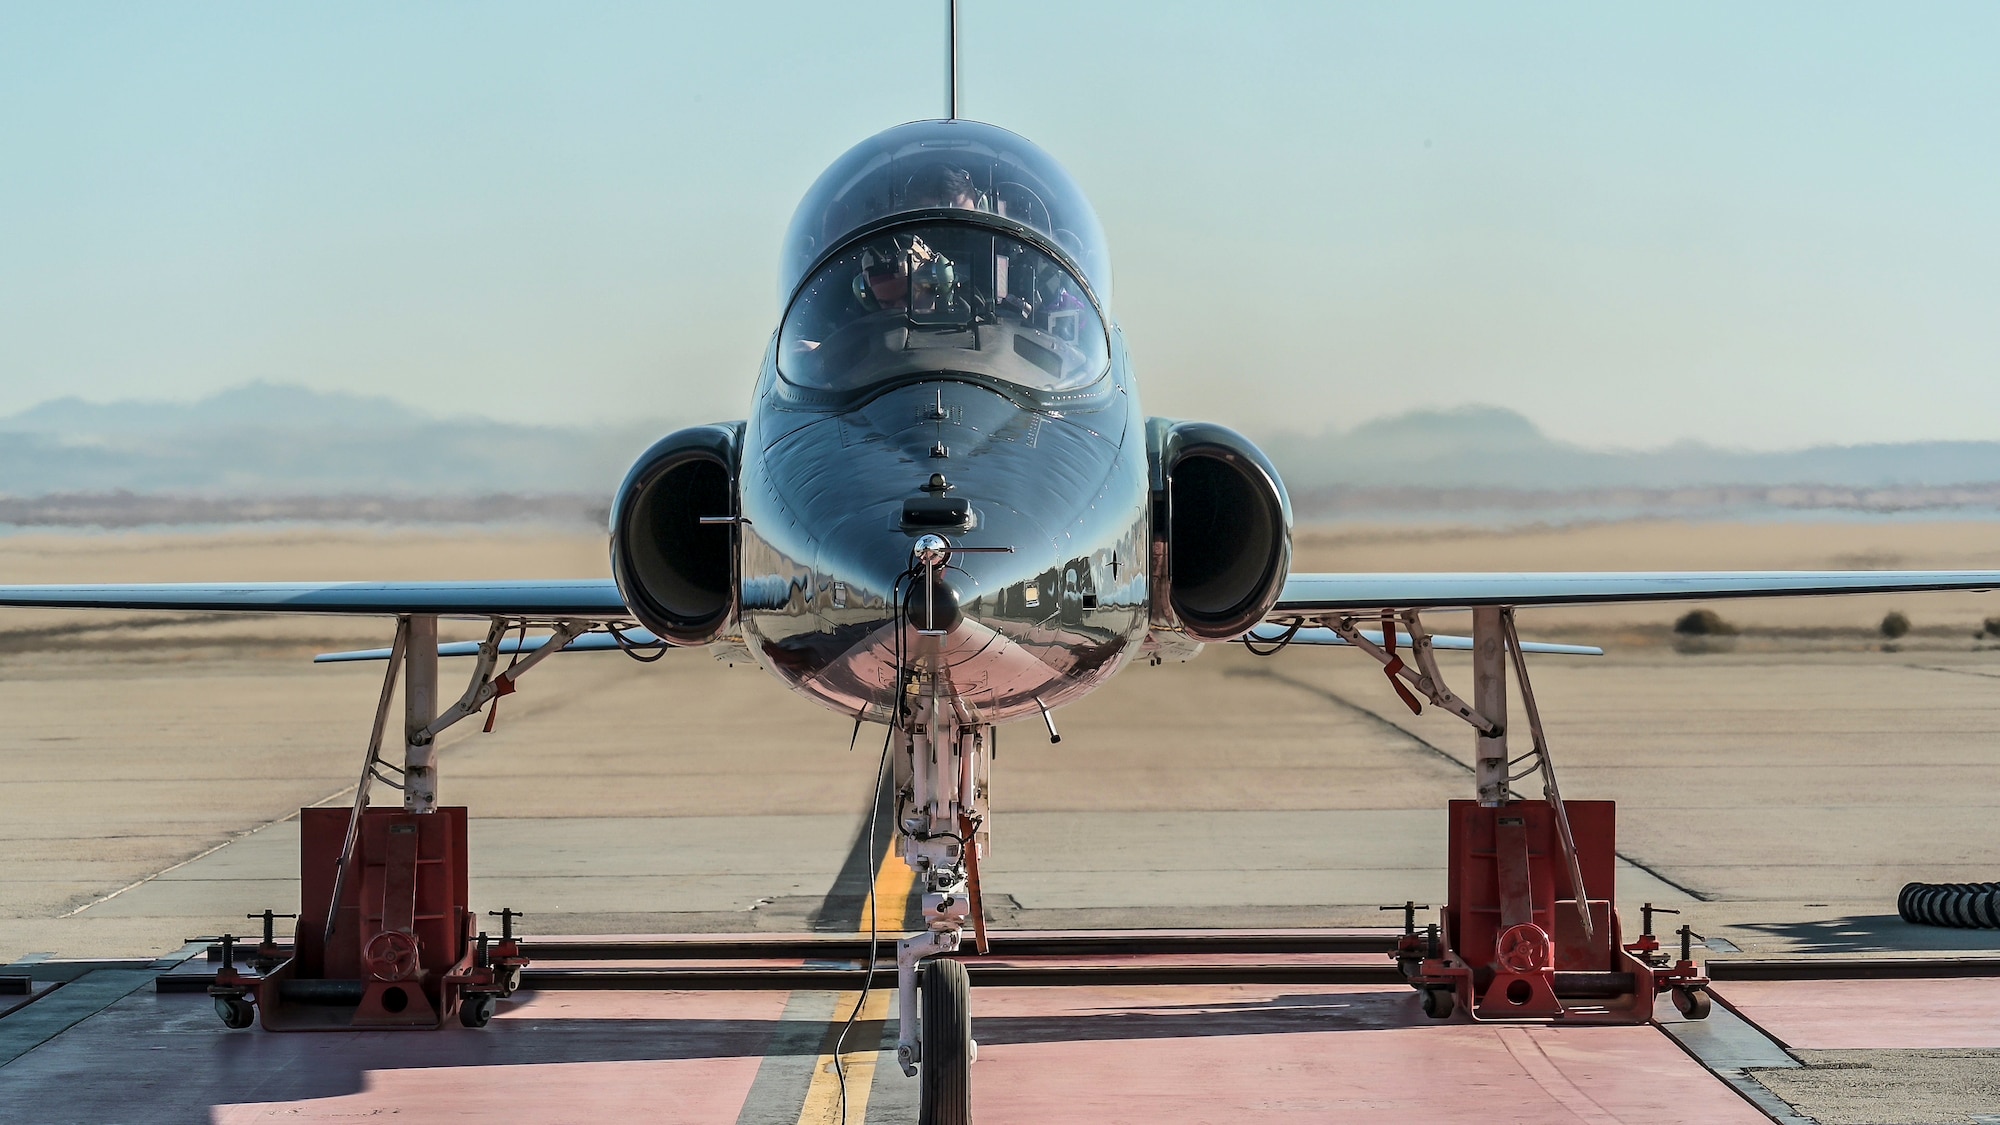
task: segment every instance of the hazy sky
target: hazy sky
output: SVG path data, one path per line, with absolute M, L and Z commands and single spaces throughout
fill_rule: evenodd
M 1093 196 L 1112 241 L 1119 306 L 1150 411 L 1258 428 L 1337 426 L 1414 406 L 1488 402 L 1517 407 L 1558 436 L 1594 444 L 1653 445 L 1689 437 L 1755 447 L 2000 434 L 2000 4 L 1278 4 L 964 0 L 963 113 L 1023 132 L 1064 160 Z M 876 129 L 941 111 L 943 0 L 854 3 L 53 3 L 0 1 L 0 414 L 58 394 L 187 398 L 256 378 L 394 395 L 425 407 L 529 420 L 740 417 L 773 320 L 777 245 L 795 201 L 827 161 Z

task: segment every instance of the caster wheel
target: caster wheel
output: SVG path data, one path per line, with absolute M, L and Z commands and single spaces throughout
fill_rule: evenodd
M 970 1025 L 968 977 L 962 964 L 947 957 L 923 962 L 920 979 L 920 1100 L 919 1125 L 967 1125 L 971 1122 L 969 1072 L 973 1051 Z
M 225 997 L 219 996 L 214 999 L 215 1010 L 225 1026 L 231 1029 L 242 1029 L 250 1027 L 255 1020 L 255 1008 L 247 999 L 239 997 Z
M 1454 990 L 1446 988 L 1425 988 L 1421 994 L 1422 1008 L 1426 1015 L 1433 1019 L 1441 1020 L 1449 1018 L 1455 1010 L 1456 1002 Z
M 1687 1020 L 1705 1020 L 1711 1012 L 1711 999 L 1706 989 L 1676 987 L 1671 990 L 1671 996 L 1674 1006 Z
M 464 1027 L 476 1029 L 485 1027 L 494 1016 L 497 1006 L 497 998 L 491 995 L 468 995 L 462 998 L 459 1011 L 459 1020 Z

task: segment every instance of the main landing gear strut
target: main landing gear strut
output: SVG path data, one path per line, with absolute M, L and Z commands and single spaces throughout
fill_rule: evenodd
M 978 864 L 985 848 L 988 786 L 993 742 L 992 726 L 976 723 L 935 675 L 916 674 L 909 683 L 910 720 L 896 760 L 897 821 L 902 854 L 922 885 L 923 931 L 897 942 L 897 967 L 899 1026 L 897 1058 L 905 1074 L 920 1079 L 920 1125 L 965 1125 L 970 1122 L 970 1068 L 978 1049 L 971 1033 L 967 974 L 962 964 L 947 955 L 958 951 L 969 923 L 977 951 L 987 951 Z
M 1322 623 L 1381 662 L 1395 689 L 1414 713 L 1422 709 L 1418 695 L 1475 727 L 1476 800 L 1450 802 L 1448 896 L 1439 925 L 1417 932 L 1414 903 L 1405 904 L 1404 936 L 1393 956 L 1406 979 L 1420 992 L 1425 1013 L 1441 1020 L 1462 1007 L 1474 1020 L 1540 1018 L 1579 1022 L 1639 1023 L 1652 1019 L 1655 995 L 1668 991 L 1684 1016 L 1698 1020 L 1709 1013 L 1708 982 L 1692 958 L 1692 930 L 1681 927 L 1681 958 L 1670 963 L 1652 932 L 1653 906 L 1647 905 L 1641 938 L 1624 944 L 1615 905 L 1615 809 L 1610 801 L 1565 801 L 1561 796 L 1510 606 L 1474 609 L 1473 700 L 1469 705 L 1446 688 L 1417 612 L 1383 613 L 1381 645 L 1361 634 L 1353 617 L 1328 617 Z M 1533 743 L 1527 753 L 1510 759 L 1507 742 L 1507 671 L 1512 665 Z M 1543 801 L 1517 799 L 1510 785 L 1535 773 L 1541 776 Z M 1395 653 L 1398 629 L 1409 639 L 1414 667 Z

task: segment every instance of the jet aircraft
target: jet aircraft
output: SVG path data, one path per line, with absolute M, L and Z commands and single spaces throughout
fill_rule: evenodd
M 997 724 L 1052 718 L 1135 661 L 1189 660 L 1207 643 L 1348 644 L 1375 656 L 1412 707 L 1426 699 L 1474 725 L 1481 801 L 1507 799 L 1506 674 L 1524 652 L 1596 650 L 1521 644 L 1512 626 L 1516 606 L 2000 588 L 2000 571 L 1621 573 L 1296 573 L 1291 566 L 1292 511 L 1278 471 L 1253 442 L 1219 424 L 1148 417 L 1115 314 L 1111 250 L 1085 193 L 1055 158 L 1009 130 L 957 117 L 900 124 L 863 141 L 832 163 L 805 194 L 785 236 L 776 280 L 780 315 L 758 372 L 747 418 L 670 433 L 634 463 L 611 505 L 611 580 L 0 586 L 0 606 L 377 615 L 398 620 L 392 648 L 329 656 L 406 665 L 405 808 L 422 813 L 436 808 L 435 735 L 507 691 L 532 664 L 558 651 L 618 648 L 648 658 L 678 647 L 754 662 L 789 688 L 842 715 L 883 726 L 899 852 L 922 883 L 923 928 L 897 942 L 900 1065 L 919 1080 L 925 1122 L 966 1122 L 973 1054 L 964 968 L 946 955 L 983 924 L 977 876 L 993 815 L 987 798 Z M 434 702 L 438 655 L 477 656 L 465 697 L 439 713 Z M 1471 701 L 1447 689 L 1432 652 L 1449 646 L 1473 650 Z M 487 620 L 486 641 L 438 646 L 438 617 Z M 1471 638 L 1432 636 L 1423 613 L 1471 610 Z

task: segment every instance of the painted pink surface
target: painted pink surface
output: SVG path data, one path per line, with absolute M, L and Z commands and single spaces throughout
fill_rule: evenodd
M 1713 991 L 1750 1021 L 1786 1045 L 1801 1049 L 1913 1049 L 2000 1048 L 2000 979 L 1974 979 L 1802 981 L 1790 982 L 1725 982 Z
M 533 1064 L 503 1066 L 400 1069 L 367 1072 L 361 1092 L 337 1097 L 219 1106 L 210 1113 L 213 1125 L 247 1125 L 254 1122 L 342 1122 L 379 1117 L 412 1123 L 485 1121 L 524 1125 L 579 1122 L 645 1122 L 666 1125 L 710 1125 L 737 1120 L 760 1064 L 757 1058 Z
M 973 1031 L 982 1044 L 974 1075 L 975 1110 L 982 1120 L 1001 1122 L 1238 1122 L 1267 1120 L 1372 1123 L 1621 1122 L 1633 1125 L 1761 1125 L 1767 1120 L 1652 1027 L 1553 1027 L 1526 1025 L 1433 1024 L 1422 1016 L 1411 992 L 1358 986 L 1293 989 L 1221 986 L 1141 989 L 995 989 L 981 994 Z

